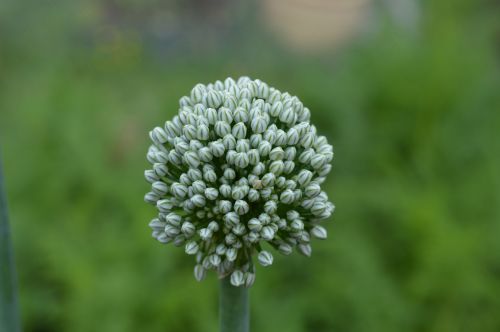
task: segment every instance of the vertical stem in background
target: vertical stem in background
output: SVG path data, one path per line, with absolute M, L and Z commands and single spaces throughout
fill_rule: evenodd
M 20 327 L 17 298 L 17 292 L 13 253 L 8 222 L 7 210 L 3 176 L 2 177 L 1 158 L 0 160 L 0 331 L 19 332 Z
M 220 327 L 220 332 L 249 332 L 249 301 L 248 290 L 245 286 L 235 287 L 230 284 L 230 278 L 229 276 L 220 280 L 220 296 L 219 305 Z

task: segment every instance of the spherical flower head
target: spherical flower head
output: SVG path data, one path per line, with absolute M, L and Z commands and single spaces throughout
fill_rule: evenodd
M 251 286 L 255 279 L 254 259 L 264 267 L 273 264 L 273 254 L 261 248 L 265 242 L 282 254 L 289 255 L 295 249 L 306 257 L 311 255 L 311 238 L 325 239 L 328 231 L 319 224 L 332 215 L 334 208 L 321 186 L 330 170 L 334 153 L 326 138 L 317 134 L 316 127 L 310 123 L 310 111 L 296 97 L 269 86 L 262 81 L 241 77 L 236 81 L 230 78 L 207 85 L 197 84 L 188 96 L 181 97 L 178 115 L 161 127 L 155 128 L 149 133 L 152 143 L 147 153 L 147 159 L 153 167 L 145 172 L 145 178 L 151 185 L 151 191 L 145 195 L 145 201 L 157 207 L 158 216 L 150 222 L 153 237 L 162 242 L 184 247 L 186 254 L 195 256 L 194 277 L 201 281 L 209 270 L 215 270 L 220 278 L 228 276 L 234 286 Z

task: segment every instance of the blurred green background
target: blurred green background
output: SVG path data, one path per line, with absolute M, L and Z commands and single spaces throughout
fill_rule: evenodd
M 23 330 L 37 332 L 60 331 L 217 331 L 217 280 L 213 274 L 201 284 L 192 277 L 193 261 L 178 248 L 161 245 L 152 239 L 147 224 L 156 211 L 142 201 L 148 186 L 143 177 L 149 130 L 177 113 L 178 99 L 199 82 L 207 83 L 230 76 L 249 75 L 296 95 L 312 110 L 312 120 L 335 147 L 336 157 L 326 190 L 338 208 L 327 225 L 329 240 L 314 242 L 311 260 L 298 255 L 277 258 L 272 268 L 258 270 L 256 284 L 251 291 L 252 331 L 500 331 L 500 2 L 496 0 L 380 0 L 140 1 L 124 0 L 86 1 L 8 0 L 0 2 L 0 134 L 19 282 Z

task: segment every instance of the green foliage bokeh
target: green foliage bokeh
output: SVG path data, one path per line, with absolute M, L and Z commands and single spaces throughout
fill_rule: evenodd
M 217 331 L 217 281 L 213 275 L 200 284 L 192 276 L 193 261 L 179 249 L 154 242 L 147 225 L 154 212 L 142 199 L 148 187 L 141 174 L 147 165 L 148 130 L 170 118 L 177 112 L 178 99 L 199 82 L 209 82 L 231 76 L 249 75 L 300 97 L 312 112 L 312 121 L 334 146 L 336 155 L 327 190 L 338 209 L 327 225 L 329 240 L 314 242 L 311 260 L 298 255 L 277 257 L 272 267 L 258 269 L 256 285 L 251 289 L 252 326 L 255 331 L 440 331 L 500 331 L 500 173 L 500 74 L 498 58 L 499 7 L 494 1 L 456 1 L 453 5 L 443 1 L 423 1 L 419 33 L 410 36 L 386 21 L 378 30 L 334 54 L 315 57 L 288 53 L 270 40 L 258 39 L 259 32 L 242 31 L 246 37 L 205 51 L 187 46 L 165 53 L 150 49 L 140 35 L 118 29 L 119 36 L 100 41 L 100 32 L 81 28 L 93 25 L 94 4 L 43 6 L 35 1 L 1 4 L 0 95 L 0 133 L 18 270 L 24 331 L 51 331 Z

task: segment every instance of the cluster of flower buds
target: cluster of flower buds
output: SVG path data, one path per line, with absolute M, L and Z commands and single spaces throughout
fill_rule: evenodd
M 152 235 L 160 242 L 184 247 L 186 253 L 196 257 L 194 272 L 196 280 L 202 280 L 209 269 L 216 270 L 220 278 L 228 276 L 234 286 L 251 286 L 255 280 L 254 254 L 262 267 L 273 264 L 273 255 L 260 246 L 266 242 L 284 255 L 289 255 L 294 249 L 307 256 L 311 255 L 310 237 L 325 239 L 328 233 L 319 223 L 331 216 L 334 206 L 320 186 L 331 169 L 333 149 L 324 136 L 317 135 L 316 126 L 309 124 L 310 112 L 297 97 L 270 87 L 262 81 L 241 77 L 236 81 L 230 78 L 207 85 L 197 84 L 188 96 L 181 97 L 179 113 L 163 126 L 154 128 L 150 133 L 152 143 L 146 157 L 153 168 L 145 171 L 146 180 L 151 183 L 153 189 L 145 195 L 145 201 L 156 206 L 159 213 L 149 224 L 153 231 Z

